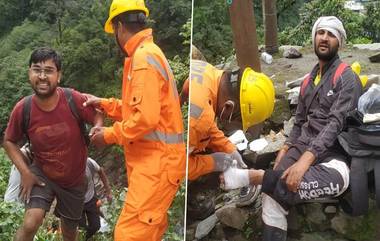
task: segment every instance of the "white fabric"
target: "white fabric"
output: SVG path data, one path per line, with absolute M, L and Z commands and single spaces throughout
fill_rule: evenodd
M 18 170 L 15 166 L 16 165 L 12 165 L 8 183 L 7 189 L 5 192 L 4 197 L 4 201 L 7 202 L 18 202 L 16 201 L 22 202 L 22 201 L 19 197 L 20 192 L 21 176 Z
M 240 151 L 247 149 L 248 143 L 248 141 L 243 131 L 242 130 L 238 130 L 235 132 L 229 137 L 228 138 L 235 146 L 236 144 L 237 149 Z
M 262 150 L 269 144 L 267 140 L 264 138 L 259 138 L 261 139 L 257 139 L 249 143 L 249 149 L 252 151 L 257 152 Z
M 240 188 L 249 185 L 249 170 L 245 169 L 240 169 L 233 167 L 229 167 L 224 173 L 224 189 L 228 190 L 233 189 Z
M 262 192 L 262 216 L 263 222 L 267 225 L 271 226 L 287 231 L 287 222 L 286 215 L 289 213 L 283 209 L 276 201 L 266 194 Z
M 347 189 L 349 185 L 349 172 L 350 172 L 349 168 L 345 162 L 336 159 L 332 159 L 332 160 L 326 163 L 324 163 L 320 164 L 330 168 L 334 169 L 339 172 L 343 179 L 344 185 L 340 192 L 335 196 L 337 196 L 341 195 Z
M 318 18 L 314 24 L 312 31 L 312 39 L 313 47 L 315 47 L 314 43 L 315 41 L 315 36 L 318 30 L 322 29 L 330 32 L 338 39 L 339 43 L 339 47 L 343 47 L 346 38 L 346 32 L 342 23 L 339 19 L 334 16 L 325 16 Z
M 368 114 L 368 113 L 364 115 L 363 118 L 363 123 L 368 123 L 380 121 L 380 113 Z
M 95 193 L 94 175 L 100 171 L 100 167 L 96 162 L 96 161 L 89 157 L 87 158 L 86 171 L 86 177 L 88 182 L 87 189 L 85 196 L 85 203 L 89 202 L 93 197 Z

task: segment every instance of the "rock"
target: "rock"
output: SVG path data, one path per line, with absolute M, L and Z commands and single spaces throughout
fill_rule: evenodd
M 287 138 L 289 136 L 291 131 L 293 128 L 295 120 L 295 117 L 294 116 L 292 117 L 287 121 L 284 121 L 284 134 Z
M 198 223 L 195 234 L 195 238 L 200 239 L 206 236 L 215 226 L 218 221 L 218 219 L 216 215 L 214 214 L 210 216 L 202 221 Z
M 318 203 L 309 203 L 305 205 L 306 218 L 305 216 L 306 220 L 314 230 L 320 231 L 324 231 L 328 229 L 330 225 L 329 226 L 329 221 L 323 210 L 322 204 Z
M 380 62 L 380 53 L 376 53 L 376 54 L 369 57 L 370 62 L 375 63 L 376 63 Z
M 303 232 L 301 240 L 300 238 L 299 241 L 326 241 L 326 237 L 322 234 L 324 233 L 304 233 Z
M 302 221 L 301 220 L 298 214 L 297 215 L 297 210 L 295 208 L 291 208 L 287 217 L 288 223 L 288 230 L 292 232 L 294 232 L 302 229 L 302 225 L 300 221 Z
M 280 52 L 285 52 L 290 49 L 297 49 L 295 50 L 299 51 L 303 48 L 302 46 L 290 45 L 282 45 L 284 46 L 280 46 L 279 49 Z
M 238 208 L 233 204 L 231 204 L 223 207 L 216 211 L 216 215 L 220 222 L 226 225 L 227 226 L 232 227 L 239 230 L 243 230 L 243 228 L 248 218 L 248 212 L 243 209 L 239 208 Z
M 230 228 L 225 228 L 224 231 L 226 240 L 235 241 L 249 241 L 244 237 L 243 233 L 237 230 Z
M 293 59 L 302 57 L 302 53 L 301 53 L 296 49 L 292 47 L 290 48 L 285 51 L 284 50 L 283 57 Z
M 336 214 L 337 212 L 337 207 L 333 205 L 329 205 L 325 207 L 324 212 L 327 214 Z
M 380 51 L 380 43 L 375 43 L 371 44 L 355 44 L 353 45 L 354 49 L 364 50 L 379 51 Z
M 293 105 L 298 105 L 298 100 L 301 87 L 299 86 L 286 91 L 287 94 L 288 92 L 288 96 L 287 99 L 290 100 L 290 104 Z
M 219 222 L 218 222 L 212 232 L 212 235 L 208 235 L 211 236 L 215 239 L 218 240 L 226 241 L 225 237 L 224 228 L 225 226 Z
M 336 232 L 343 235 L 347 234 L 348 221 L 348 217 L 345 215 L 341 215 L 334 217 L 331 221 L 331 228 Z

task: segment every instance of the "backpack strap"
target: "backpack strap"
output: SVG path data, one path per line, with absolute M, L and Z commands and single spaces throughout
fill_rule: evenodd
M 310 81 L 310 73 L 306 75 L 302 83 L 300 92 L 302 97 L 303 95 L 304 97 L 305 90 L 308 85 Z
M 29 95 L 24 98 L 22 116 L 22 130 L 27 140 L 26 141 L 30 143 L 30 142 L 27 130 L 28 132 L 28 130 L 30 119 L 31 106 L 32 100 L 32 96 L 34 95 Z
M 85 140 L 86 145 L 89 145 L 90 141 L 89 137 L 87 134 L 85 124 L 82 120 L 79 115 L 78 109 L 73 99 L 72 91 L 73 91 L 72 89 L 68 88 L 63 88 L 65 96 L 71 111 L 73 115 L 77 121 L 79 125 L 81 132 Z
M 333 78 L 332 83 L 333 81 L 333 86 L 335 87 L 337 79 L 340 77 L 347 67 L 349 67 L 346 63 L 342 62 L 341 62 L 335 72 Z M 304 96 L 305 91 L 310 81 L 310 74 L 307 74 L 303 82 L 302 83 L 300 92 L 302 97 L 303 96 Z
M 342 62 L 341 62 L 336 70 L 334 74 L 333 81 L 333 86 L 335 87 L 337 79 L 340 77 L 347 67 L 349 67 L 346 63 Z

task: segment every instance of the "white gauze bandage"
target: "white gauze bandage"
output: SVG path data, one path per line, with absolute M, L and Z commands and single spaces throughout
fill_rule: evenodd
M 245 169 L 240 169 L 232 167 L 229 167 L 224 173 L 224 189 L 228 190 L 233 189 L 240 188 L 249 185 L 249 170 Z

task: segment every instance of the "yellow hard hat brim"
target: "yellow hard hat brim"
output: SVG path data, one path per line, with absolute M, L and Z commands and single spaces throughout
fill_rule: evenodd
M 113 18 L 111 18 L 109 17 L 106 22 L 104 26 L 104 31 L 107 33 L 113 34 L 114 32 L 112 25 L 112 22 L 111 22 Z

